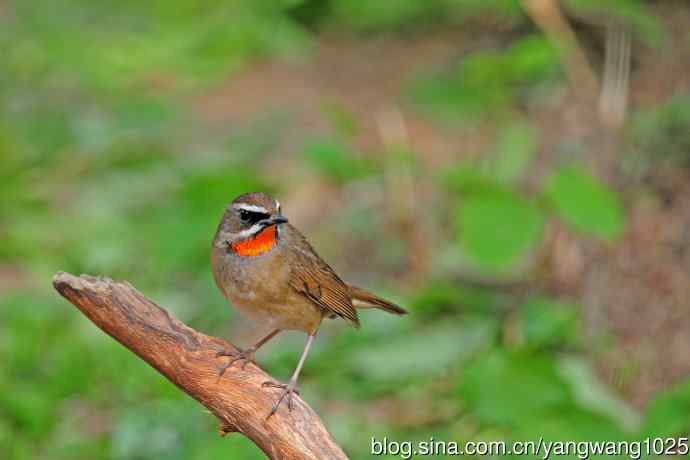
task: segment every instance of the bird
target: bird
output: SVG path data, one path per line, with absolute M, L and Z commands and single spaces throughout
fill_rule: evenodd
M 249 362 L 255 363 L 255 352 L 282 331 L 289 330 L 306 332 L 307 339 L 297 365 L 287 384 L 265 381 L 261 388 L 272 387 L 282 390 L 268 417 L 276 413 L 282 401 L 287 400 L 288 411 L 293 411 L 293 394 L 298 394 L 297 382 L 319 327 L 325 318 L 343 319 L 356 329 L 360 324 L 357 308 L 374 308 L 398 315 L 408 314 L 405 309 L 362 288 L 346 283 L 317 253 L 302 233 L 282 214 L 280 202 L 262 191 L 241 194 L 226 206 L 212 242 L 211 262 L 215 283 L 226 299 L 244 316 L 269 328 L 270 333 L 250 347 L 236 351 L 221 350 L 218 355 L 232 358 L 220 368 L 219 379 L 234 362 L 242 362 L 242 368 Z

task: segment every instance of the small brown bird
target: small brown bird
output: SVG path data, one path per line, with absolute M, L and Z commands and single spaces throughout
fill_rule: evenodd
M 212 266 L 215 282 L 226 298 L 247 317 L 270 327 L 271 332 L 251 347 L 238 353 L 219 352 L 219 356 L 229 356 L 233 358 L 221 369 L 220 376 L 236 361 L 254 362 L 256 351 L 283 330 L 298 330 L 308 333 L 307 341 L 294 373 L 287 384 L 264 382 L 263 386 L 284 389 L 269 415 L 275 414 L 282 400 L 287 398 L 288 409 L 292 410 L 292 397 L 296 390 L 297 381 L 319 326 L 324 318 L 343 318 L 353 326 L 360 327 L 356 308 L 376 308 L 399 315 L 406 314 L 406 310 L 365 290 L 345 283 L 326 262 L 322 260 L 305 238 L 281 213 L 279 202 L 264 193 L 256 192 L 240 195 L 228 205 L 214 237 L 212 251 Z

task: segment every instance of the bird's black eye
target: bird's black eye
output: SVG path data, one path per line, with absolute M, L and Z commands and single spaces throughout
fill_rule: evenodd
M 239 214 L 240 218 L 244 223 L 253 224 L 265 219 L 269 219 L 270 215 L 266 213 L 251 211 L 243 209 L 239 209 Z

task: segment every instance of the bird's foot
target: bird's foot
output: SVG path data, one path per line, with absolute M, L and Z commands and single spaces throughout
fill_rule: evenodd
M 226 356 L 231 358 L 227 363 L 223 365 L 219 372 L 219 380 L 230 366 L 231 367 L 235 362 L 243 361 L 241 368 L 244 370 L 246 366 L 249 362 L 256 364 L 255 357 L 255 350 L 252 346 L 250 348 L 242 350 L 243 349 L 237 349 L 240 351 L 229 351 L 225 350 L 217 352 L 217 357 Z
M 296 387 L 297 382 L 291 379 L 288 384 L 279 383 L 271 381 L 267 381 L 262 384 L 262 388 L 269 387 L 275 388 L 279 388 L 283 390 L 279 398 L 272 408 L 267 418 L 271 416 L 276 413 L 281 403 L 285 399 L 287 399 L 288 410 L 291 412 L 294 406 L 293 399 L 293 395 L 295 394 L 299 395 L 299 392 Z

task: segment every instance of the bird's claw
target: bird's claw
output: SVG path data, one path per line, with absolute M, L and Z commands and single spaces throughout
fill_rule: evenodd
M 267 418 L 270 417 L 276 413 L 282 401 L 287 397 L 288 410 L 291 412 L 294 406 L 293 395 L 295 394 L 299 395 L 299 392 L 296 387 L 296 382 L 289 382 L 288 384 L 284 384 L 271 381 L 267 381 L 262 383 L 262 388 L 269 387 L 275 388 L 279 388 L 283 390 L 279 398 L 273 406 Z
M 243 361 L 241 368 L 243 371 L 249 362 L 256 364 L 255 357 L 255 350 L 251 348 L 243 350 L 238 348 L 239 351 L 228 351 L 226 350 L 218 351 L 216 355 L 218 357 L 226 356 L 232 358 L 225 364 L 220 369 L 218 378 L 220 379 L 226 371 L 229 368 L 236 362 Z

